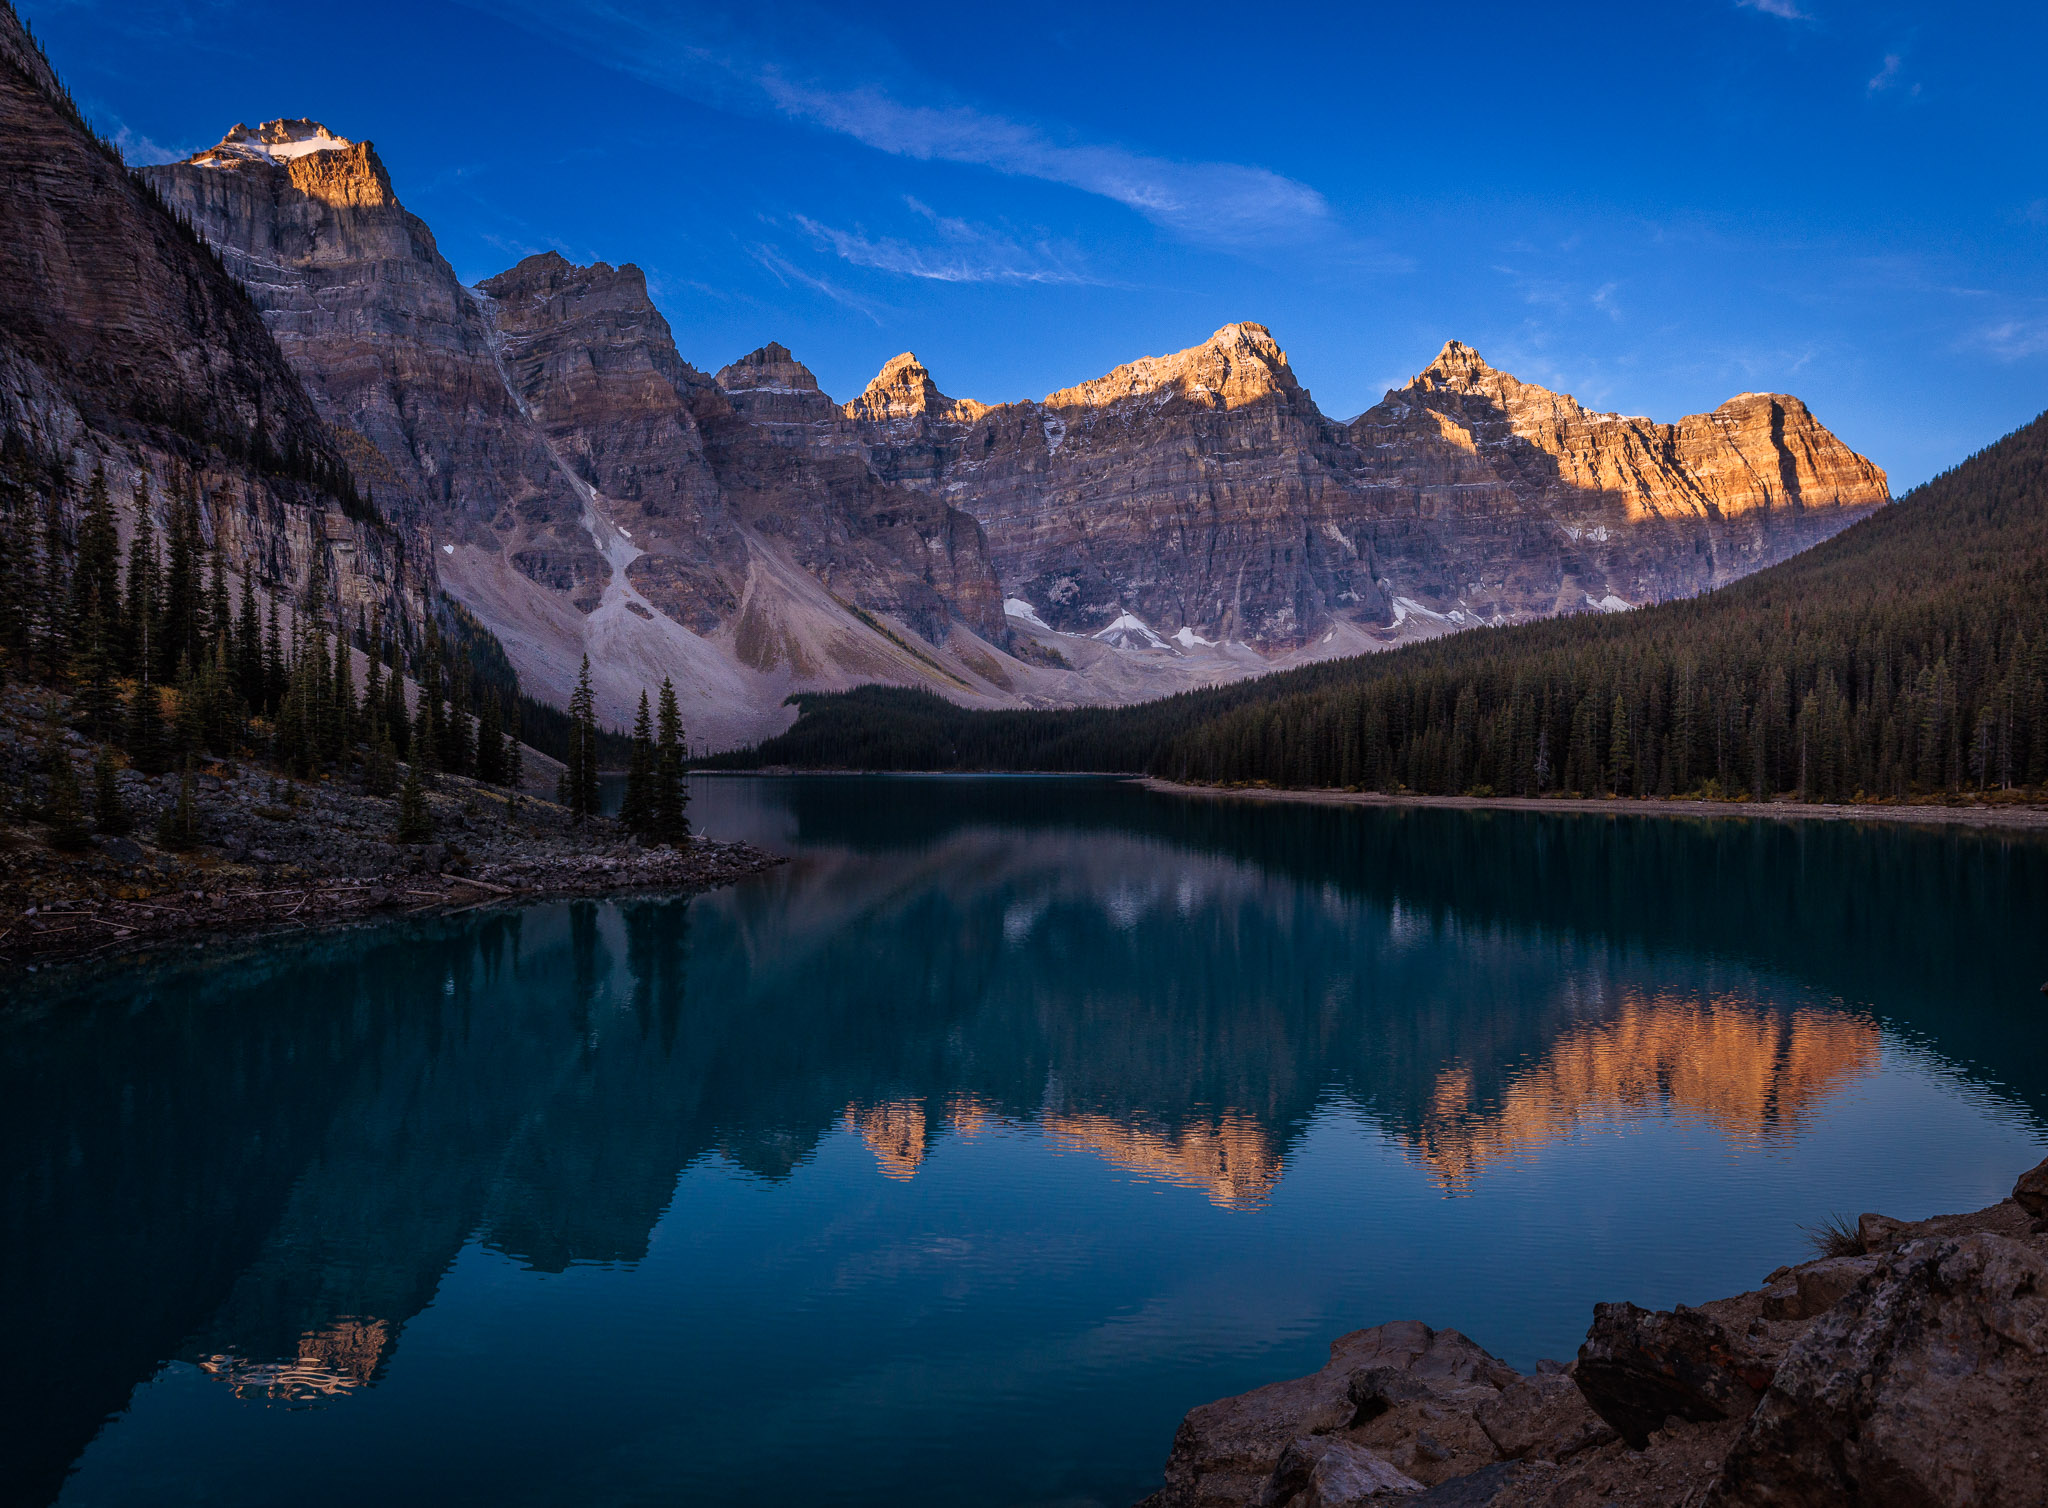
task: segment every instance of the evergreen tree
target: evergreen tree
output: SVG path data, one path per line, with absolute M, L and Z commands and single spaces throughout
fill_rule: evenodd
M 507 766 L 500 697 L 495 688 L 486 689 L 478 722 L 476 761 L 476 777 L 490 784 L 501 785 L 506 784 Z
M 258 615 L 252 569 L 243 574 L 233 642 L 234 673 L 238 691 L 252 712 L 262 712 L 266 705 L 265 655 L 261 621 Z
M 31 598 L 37 619 L 36 652 L 48 676 L 54 680 L 66 672 L 73 648 L 72 592 L 70 582 L 69 549 L 64 533 L 62 501 L 54 492 L 43 500 L 44 526 L 41 558 L 42 578 Z
M 380 797 L 390 795 L 397 783 L 396 772 L 398 757 L 388 729 L 381 727 L 364 763 L 364 788 L 367 794 Z
M 441 763 L 452 773 L 467 775 L 474 770 L 474 758 L 468 668 L 466 662 L 458 656 L 450 667 L 448 712 L 441 728 Z
M 571 698 L 569 710 L 572 724 L 570 755 L 563 778 L 564 803 L 577 821 L 598 813 L 600 807 L 596 720 L 588 654 L 582 658 L 577 686 Z
M 406 778 L 399 795 L 396 836 L 399 843 L 422 843 L 432 839 L 434 832 L 434 823 L 417 763 L 408 765 Z
M 520 736 L 520 718 L 518 698 L 515 694 L 510 706 L 508 730 L 506 736 L 506 783 L 516 790 L 521 786 L 523 777 L 523 746 Z
M 76 563 L 72 575 L 72 617 L 81 626 L 96 611 L 105 626 L 118 622 L 121 612 L 119 585 L 119 544 L 103 465 L 96 465 L 88 485 L 86 503 L 79 525 Z M 110 654 L 114 647 L 111 643 L 100 646 Z
M 133 830 L 133 819 L 119 792 L 117 773 L 111 751 L 103 744 L 96 755 L 94 767 L 94 823 L 100 833 L 112 836 L 124 835 Z
M 138 480 L 134 493 L 135 528 L 131 538 L 124 605 L 123 667 L 138 680 L 145 683 L 157 681 L 156 662 L 161 646 L 161 596 L 149 484 L 146 475 Z
M 654 825 L 654 785 L 656 750 L 653 723 L 647 694 L 644 688 L 639 699 L 623 796 L 618 816 L 621 823 L 629 832 L 643 836 L 651 835 Z
M 125 745 L 134 768 L 146 775 L 159 775 L 170 767 L 171 755 L 164 725 L 160 688 L 152 680 L 139 683 L 130 705 Z
M 327 709 L 327 735 L 325 754 L 330 763 L 344 760 L 355 739 L 357 715 L 353 686 L 351 651 L 345 634 L 335 634 L 332 677 Z
M 395 668 L 385 684 L 384 728 L 391 740 L 398 757 L 402 759 L 409 758 L 410 738 L 410 723 L 402 674 Z
M 689 797 L 685 776 L 687 747 L 672 680 L 665 676 L 659 691 L 657 739 L 652 787 L 653 837 L 657 842 L 673 846 L 687 843 L 691 831 L 687 813 Z
M 184 851 L 197 846 L 200 837 L 193 756 L 188 755 L 185 759 L 176 802 L 160 816 L 156 833 L 156 843 L 167 850 Z
M 1611 733 L 1607 769 L 1611 792 L 1618 796 L 1630 794 L 1634 765 L 1633 753 L 1629 733 L 1629 713 L 1624 699 L 1617 693 L 1611 712 Z
M 90 596 L 88 610 L 79 627 L 73 656 L 72 677 L 87 730 L 97 740 L 107 739 L 116 733 L 121 709 L 115 683 L 115 669 L 112 639 L 107 618 L 96 595 Z
M 67 751 L 60 744 L 52 748 L 48 756 L 49 796 L 43 817 L 50 828 L 50 844 L 61 850 L 76 850 L 87 846 L 89 838 L 78 782 Z
M 286 654 L 279 622 L 276 595 L 267 594 L 266 616 L 262 644 L 262 692 L 255 704 L 268 714 L 276 711 L 284 694 L 287 679 Z
M 174 675 L 180 656 L 196 661 L 205 641 L 202 617 L 202 585 L 199 574 L 199 529 L 196 490 L 190 478 L 176 491 L 170 529 L 168 556 L 163 576 L 163 620 L 158 665 L 163 672 Z

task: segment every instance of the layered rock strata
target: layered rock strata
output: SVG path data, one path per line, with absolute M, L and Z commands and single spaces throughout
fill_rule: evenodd
M 1382 639 L 1470 624 L 1639 605 L 1720 585 L 1818 541 L 1889 499 L 1883 473 L 1828 434 L 1796 398 L 1752 394 L 1673 426 L 1586 411 L 1574 400 L 1497 372 L 1455 341 L 1409 385 L 1345 426 L 1323 416 L 1264 327 L 1240 323 L 1177 355 L 1141 360 L 1040 401 L 985 408 L 945 398 L 915 358 L 897 357 L 848 410 L 885 476 L 945 492 L 983 520 L 1005 590 L 1057 631 L 1095 634 L 1128 613 L 1163 639 L 1240 640 L 1273 654 L 1359 628 Z
M 366 434 L 405 491 L 422 499 L 444 580 L 501 638 L 530 683 L 560 698 L 589 652 L 607 717 L 625 717 L 641 685 L 672 673 L 684 689 L 686 720 L 723 744 L 782 727 L 788 692 L 878 680 L 920 684 L 988 706 L 1131 700 L 1481 624 L 1632 606 L 1714 587 L 1816 542 L 1887 499 L 1883 474 L 1831 436 L 1795 398 L 1751 394 L 1672 426 L 1604 414 L 1495 370 L 1455 341 L 1414 381 L 1347 425 L 1324 416 L 1264 327 L 1237 323 L 1180 354 L 1137 361 L 1039 401 L 993 405 L 948 396 L 910 352 L 895 357 L 851 403 L 836 404 L 788 349 L 771 343 L 708 376 L 683 360 L 637 269 L 540 256 L 467 290 L 396 194 L 375 150 L 306 120 L 236 127 L 218 147 L 150 175 L 242 278 L 326 416 Z
M 2048 1394 L 2048 1223 L 2048 1162 L 2022 1177 L 2013 1197 L 1980 1212 L 1911 1223 L 1865 1214 L 1848 1249 L 1770 1274 L 1761 1290 L 1669 1312 L 1601 1303 L 1576 1360 L 1520 1375 L 1459 1333 L 1402 1321 L 1340 1337 L 1322 1371 L 1191 1410 L 1177 1432 L 1161 1489 L 1140 1508 L 1332 1508 L 1376 1500 L 1523 1508 L 1794 1508 L 1886 1502 L 1957 1508 L 2048 1502 L 2048 1470 L 2037 1429 Z
M 12 10 L 0 4 L 0 311 L 0 433 L 49 480 L 64 510 L 76 513 L 89 472 L 103 466 L 126 533 L 138 483 L 189 482 L 200 501 L 202 531 L 233 569 L 296 597 L 307 585 L 317 557 L 348 618 L 376 608 L 392 621 L 418 622 L 432 575 L 401 499 L 387 491 L 383 518 L 360 506 L 351 514 L 335 491 L 297 478 L 350 466 L 372 488 L 388 475 L 359 437 L 330 428 L 239 284 L 84 125 Z
M 220 250 L 328 417 L 365 434 L 407 491 L 421 498 L 442 578 L 504 642 L 523 675 L 542 695 L 563 699 L 588 653 L 607 720 L 626 720 L 641 688 L 672 674 L 684 690 L 686 723 L 714 743 L 738 741 L 783 724 L 790 690 L 885 679 L 930 684 L 966 695 L 1001 693 L 976 667 L 993 670 L 1009 631 L 979 525 L 940 498 L 887 484 L 868 463 L 855 431 L 805 373 L 783 384 L 762 352 L 735 367 L 756 374 L 722 386 L 683 361 L 638 269 L 537 256 L 473 289 L 462 286 L 425 225 L 403 207 L 374 148 L 302 119 L 236 127 L 219 146 L 149 174 L 161 193 Z

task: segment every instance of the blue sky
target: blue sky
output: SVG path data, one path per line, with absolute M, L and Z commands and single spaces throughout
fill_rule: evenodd
M 28 0 L 23 10 L 89 115 L 141 162 L 199 149 L 235 122 L 305 114 L 378 147 L 403 198 L 472 282 L 539 250 L 641 265 L 687 359 L 709 370 L 771 339 L 787 343 L 844 400 L 896 351 L 915 349 L 949 393 L 991 401 L 1038 395 L 1246 318 L 1268 324 L 1327 413 L 1349 418 L 1458 337 L 1502 367 L 1604 407 L 1671 420 L 1746 390 L 1794 391 L 1904 489 L 2048 408 L 2048 132 L 2041 115 L 2048 7 L 1791 0 L 1672 0 L 1650 5 L 908 7 L 606 3 L 262 5 L 229 0 Z

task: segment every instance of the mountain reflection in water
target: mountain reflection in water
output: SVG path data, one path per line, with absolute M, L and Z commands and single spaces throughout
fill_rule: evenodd
M 450 1479 L 504 1502 L 699 1494 L 766 1501 L 983 1503 L 1137 1495 L 1188 1404 L 1311 1365 L 1337 1330 L 1409 1314 L 1465 1328 L 1524 1364 L 1572 1345 L 1592 1297 L 1703 1298 L 1796 1253 L 1796 1224 L 1854 1204 L 1911 1215 L 1985 1202 L 2040 1152 L 2048 1037 L 2036 996 L 2048 845 L 1995 836 L 1808 824 L 1280 808 L 1182 801 L 1107 781 L 699 779 L 699 823 L 793 853 L 784 870 L 710 897 L 553 904 L 228 949 L 112 974 L 31 981 L 0 1018 L 1 1252 L 0 1460 L 22 1502 L 262 1501 L 287 1481 L 300 1501 L 445 1498 Z M 235 1441 L 270 1465 L 224 1485 L 216 1454 Z M 1015 1475 L 1021 1429 L 1038 1465 Z

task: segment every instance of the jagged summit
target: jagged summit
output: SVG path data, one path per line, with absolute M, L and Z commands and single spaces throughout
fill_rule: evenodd
M 912 352 L 904 352 L 889 360 L 861 394 L 843 408 L 848 418 L 863 422 L 878 423 L 923 418 L 969 424 L 990 410 L 988 405 L 971 400 L 950 398 L 938 389 L 930 373 Z
M 286 162 L 315 153 L 346 150 L 358 144 L 333 132 L 323 124 L 302 118 L 272 120 L 253 128 L 240 122 L 231 128 L 219 144 L 186 160 L 197 166 L 218 166 L 237 161 Z
M 769 391 L 811 393 L 821 391 L 814 375 L 781 343 L 771 342 L 720 369 L 715 376 L 716 383 L 728 393 Z
M 1144 358 L 1117 368 L 1103 377 L 1049 395 L 1044 401 L 1047 408 L 1098 407 L 1124 400 L 1173 393 L 1228 410 L 1277 395 L 1307 401 L 1308 393 L 1294 377 L 1285 354 L 1265 326 L 1248 321 L 1222 326 L 1200 345 L 1166 356 Z

